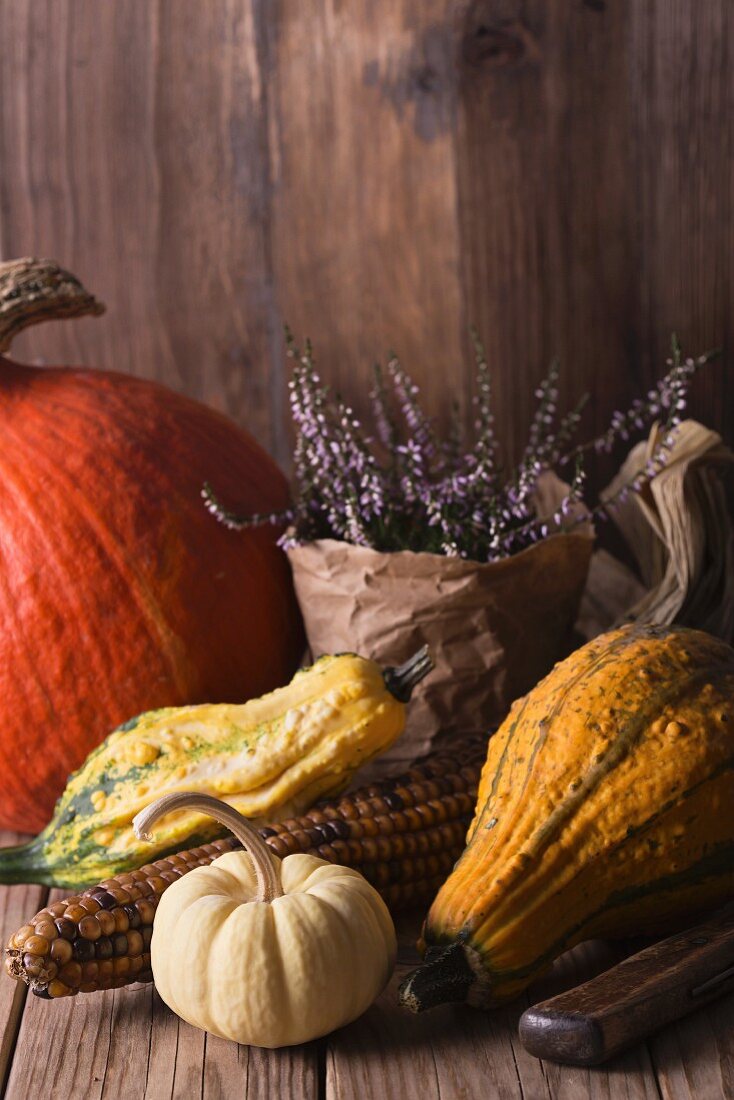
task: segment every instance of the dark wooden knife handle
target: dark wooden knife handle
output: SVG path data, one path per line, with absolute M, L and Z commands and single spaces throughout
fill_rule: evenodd
M 666 1024 L 687 1014 L 727 992 L 734 992 L 734 909 L 728 908 L 725 912 L 700 925 L 648 947 L 587 982 L 526 1010 L 520 1019 L 519 1036 L 525 1048 L 535 1056 L 554 1061 L 578 1065 L 593 1065 L 602 1062 Z

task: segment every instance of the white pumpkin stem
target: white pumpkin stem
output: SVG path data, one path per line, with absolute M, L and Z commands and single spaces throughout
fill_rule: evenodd
M 155 822 L 169 813 L 184 809 L 199 811 L 225 825 L 240 842 L 251 858 L 255 869 L 258 892 L 254 900 L 269 903 L 284 894 L 275 860 L 277 859 L 248 820 L 227 803 L 206 794 L 181 792 L 162 796 L 135 816 L 132 823 L 135 834 L 139 839 L 151 842 L 150 831 Z
M 105 306 L 89 294 L 76 277 L 51 260 L 28 257 L 0 263 L 0 352 L 7 352 L 16 334 L 30 325 L 48 320 L 76 317 L 89 314 L 98 315 L 104 312 Z

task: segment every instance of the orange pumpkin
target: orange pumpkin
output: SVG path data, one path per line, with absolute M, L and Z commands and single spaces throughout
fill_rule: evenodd
M 160 706 L 209 701 L 240 701 L 266 692 L 290 679 L 303 648 L 302 627 L 285 556 L 276 544 L 277 531 L 267 527 L 242 533 L 229 532 L 207 512 L 200 495 L 205 480 L 247 512 L 271 512 L 287 505 L 287 480 L 257 443 L 228 419 L 160 385 L 119 374 L 72 368 L 32 368 L 0 357 L 0 812 L 0 826 L 33 832 L 43 827 L 68 776 L 112 728 L 135 713 Z M 74 278 L 47 261 L 24 260 L 0 265 L 0 353 L 20 327 L 50 317 L 103 311 Z

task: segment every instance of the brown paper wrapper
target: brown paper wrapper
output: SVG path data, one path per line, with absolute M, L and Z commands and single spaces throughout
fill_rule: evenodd
M 288 550 L 312 656 L 351 650 L 371 658 L 384 666 L 399 664 L 427 642 L 436 667 L 416 690 L 409 706 L 406 731 L 393 748 L 359 776 L 396 773 L 420 755 L 460 734 L 485 732 L 504 718 L 511 702 L 532 687 L 572 645 L 572 630 L 585 584 L 592 548 L 592 526 L 584 525 L 570 533 L 554 535 L 503 561 L 486 564 L 410 551 L 384 553 L 334 540 L 318 540 Z

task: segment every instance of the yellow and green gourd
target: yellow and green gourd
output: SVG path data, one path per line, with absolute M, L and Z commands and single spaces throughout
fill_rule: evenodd
M 490 743 L 466 849 L 430 908 L 421 938 L 426 962 L 402 984 L 402 1005 L 416 1012 L 448 1000 L 490 1008 L 518 995 L 565 950 L 587 939 L 661 933 L 734 897 L 734 648 L 702 632 L 678 628 L 628 626 L 592 641 L 555 667 L 526 697 L 518 701 Z
M 130 720 L 109 735 L 69 780 L 47 827 L 29 843 L 0 851 L 0 883 L 35 882 L 75 889 L 142 865 L 165 854 L 204 843 L 221 834 L 223 828 L 207 816 L 191 810 L 172 814 L 161 821 L 153 847 L 135 837 L 132 818 L 152 800 L 168 793 L 191 791 L 216 796 L 253 821 L 278 821 L 303 812 L 318 799 L 338 793 L 346 787 L 359 767 L 391 746 L 404 729 L 406 706 L 412 687 L 433 667 L 425 649 L 399 668 L 382 671 L 374 662 L 355 655 L 326 656 L 297 673 L 289 685 L 245 704 L 212 704 L 154 710 Z

